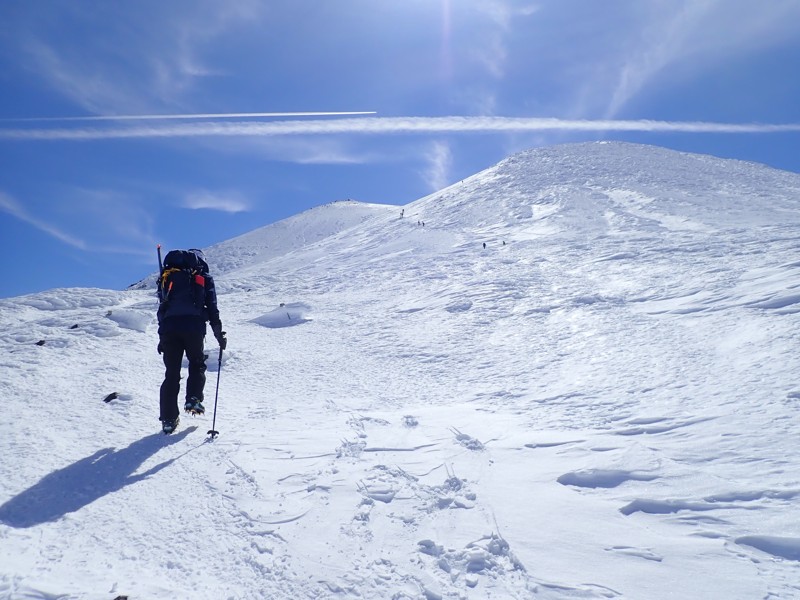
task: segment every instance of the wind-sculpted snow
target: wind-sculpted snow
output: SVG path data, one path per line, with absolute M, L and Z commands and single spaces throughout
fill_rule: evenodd
M 429 224 L 499 228 L 495 233 L 518 237 L 546 222 L 544 230 L 551 233 L 566 230 L 567 235 L 620 234 L 630 228 L 640 235 L 665 230 L 699 232 L 740 227 L 748 228 L 798 222 L 800 218 L 796 204 L 800 188 L 797 174 L 782 172 L 758 164 L 676 152 L 655 147 L 618 143 L 589 143 L 538 149 L 514 155 L 492 168 L 409 205 L 407 214 L 421 213 Z
M 121 327 L 142 332 L 146 332 L 149 326 L 155 322 L 155 317 L 152 312 L 152 310 L 148 311 L 140 309 L 120 309 L 122 310 L 110 311 L 107 315 L 108 318 L 115 322 Z
M 218 277 L 242 269 L 255 267 L 260 271 L 264 263 L 310 247 L 381 215 L 396 214 L 398 208 L 347 200 L 334 202 L 308 210 L 300 214 L 257 229 L 222 243 L 205 249 L 206 260 L 214 266 L 214 274 Z M 155 273 L 133 285 L 130 289 L 155 289 L 157 277 Z M 217 284 L 221 291 L 226 291 L 228 284 L 225 278 L 220 278 Z M 253 284 L 257 288 L 262 285 Z
M 581 471 L 564 474 L 556 480 L 563 485 L 592 488 L 614 488 L 628 481 L 651 481 L 658 478 L 655 475 L 643 474 L 621 470 L 607 470 L 592 469 L 585 471 Z
M 143 288 L 121 292 L 70 288 L 0 301 L 0 456 L 0 598 L 153 598 L 508 599 L 707 599 L 799 598 L 800 493 L 795 458 L 800 431 L 800 300 L 800 176 L 755 165 L 628 144 L 597 143 L 531 150 L 401 208 L 339 201 L 207 249 L 230 346 L 220 355 L 209 335 L 205 417 L 185 417 L 173 437 L 156 434 L 162 363 L 158 355 L 152 273 Z M 215 408 L 218 438 L 208 439 Z
M 747 546 L 751 546 L 775 557 L 796 561 L 800 561 L 800 537 L 791 538 L 787 537 L 771 536 L 744 536 L 737 539 L 736 543 Z
M 397 212 L 394 207 L 356 202 L 350 200 L 335 202 L 312 209 L 301 214 L 250 232 L 219 245 L 210 247 L 207 251 L 207 259 L 213 263 L 218 273 L 227 273 L 243 267 L 251 266 L 311 246 L 378 216 Z
M 277 307 L 270 311 L 254 319 L 253 322 L 268 328 L 276 328 L 289 327 L 305 323 L 310 321 L 309 314 L 310 307 L 302 302 L 297 302 L 293 303 L 282 303 Z

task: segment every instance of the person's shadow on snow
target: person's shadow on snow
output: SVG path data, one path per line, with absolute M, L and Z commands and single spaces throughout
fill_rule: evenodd
M 133 475 L 139 466 L 160 450 L 181 440 L 197 427 L 192 427 L 166 437 L 161 433 L 153 434 L 135 442 L 123 449 L 105 448 L 68 466 L 48 474 L 37 483 L 0 506 L 0 522 L 15 528 L 26 528 L 57 520 L 65 515 L 76 511 L 104 496 L 147 478 L 171 464 L 175 458 L 163 462 L 142 473 Z

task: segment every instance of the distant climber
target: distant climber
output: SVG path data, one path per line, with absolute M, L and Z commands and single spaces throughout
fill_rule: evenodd
M 483 244 L 483 249 L 486 249 L 487 246 L 485 242 Z
M 202 252 L 196 249 L 186 251 L 174 249 L 166 255 L 158 282 L 159 306 L 158 310 L 159 336 L 158 353 L 162 354 L 165 367 L 165 377 L 160 389 L 160 417 L 163 433 L 170 434 L 177 428 L 179 421 L 178 396 L 180 389 L 181 366 L 184 352 L 187 358 L 188 368 L 184 409 L 188 414 L 199 415 L 204 414 L 203 395 L 207 357 L 203 351 L 207 320 L 222 352 L 228 344 L 219 315 L 215 285 Z

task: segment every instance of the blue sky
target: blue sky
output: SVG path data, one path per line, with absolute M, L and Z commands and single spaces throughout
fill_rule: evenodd
M 109 2 L 82 0 L 3 0 L 0 6 L 0 250 L 3 269 L 0 298 L 68 285 L 122 289 L 156 269 L 155 247 L 205 247 L 332 200 L 351 198 L 367 202 L 405 204 L 489 166 L 514 152 L 541 145 L 600 139 L 626 140 L 755 161 L 800 173 L 800 3 L 795 0 L 531 0 L 278 1 L 192 0 Z M 245 117 L 241 113 L 354 112 L 376 111 L 369 115 Z M 157 116 L 174 118 L 108 118 Z

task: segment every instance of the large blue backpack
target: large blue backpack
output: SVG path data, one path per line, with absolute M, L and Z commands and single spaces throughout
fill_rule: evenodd
M 209 269 L 199 250 L 172 250 L 166 255 L 158 282 L 158 292 L 160 301 L 159 312 L 159 318 L 177 316 L 206 316 L 205 305 L 206 281 Z

